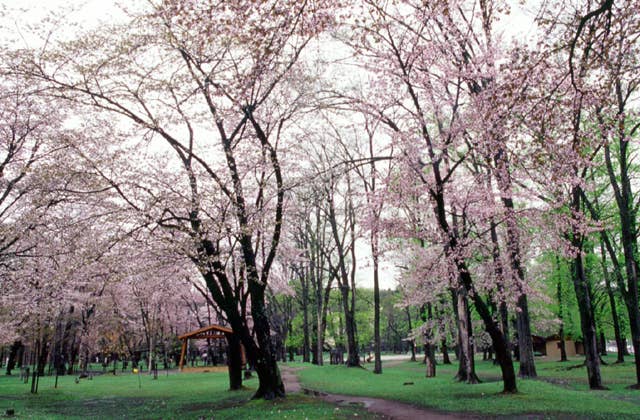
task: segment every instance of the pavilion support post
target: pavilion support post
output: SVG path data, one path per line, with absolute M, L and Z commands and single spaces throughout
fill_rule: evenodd
M 182 340 L 183 342 L 182 346 L 180 359 L 179 366 L 179 370 L 182 371 L 184 363 L 184 359 L 186 352 L 187 348 L 187 344 L 188 338 L 187 340 L 186 338 Z

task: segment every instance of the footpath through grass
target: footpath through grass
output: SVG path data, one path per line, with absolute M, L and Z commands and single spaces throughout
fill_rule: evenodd
M 126 374 L 96 376 L 92 380 L 82 379 L 76 385 L 74 377 L 59 377 L 58 388 L 54 389 L 54 377 L 41 377 L 38 394 L 30 394 L 30 384 L 24 384 L 15 376 L 0 376 L 0 417 L 9 409 L 14 409 L 17 419 L 27 418 L 42 419 L 105 419 L 118 418 L 141 419 L 195 419 L 199 418 L 232 419 L 334 419 L 361 417 L 370 418 L 364 409 L 356 407 L 340 407 L 301 395 L 291 395 L 286 400 L 272 401 L 248 401 L 257 386 L 257 378 L 245 381 L 246 389 L 232 392 L 228 391 L 228 375 L 224 373 L 172 373 L 168 376 L 160 375 L 156 381 L 147 375 Z
M 518 380 L 519 393 L 514 395 L 501 394 L 502 386 L 499 368 L 491 363 L 478 361 L 476 365 L 478 374 L 483 383 L 475 385 L 457 383 L 453 379 L 458 365 L 438 365 L 437 378 L 424 378 L 424 365 L 416 362 L 402 362 L 390 367 L 383 367 L 383 375 L 374 375 L 370 370 L 338 366 L 309 366 L 298 373 L 304 387 L 331 393 L 373 397 L 396 400 L 437 410 L 484 415 L 515 415 L 540 414 L 551 417 L 602 419 L 640 418 L 640 391 L 624 389 L 634 380 L 633 364 L 629 362 L 619 365 L 602 366 L 604 384 L 612 389 L 608 391 L 589 391 L 586 378 L 586 367 L 577 367 L 584 359 L 575 359 L 565 363 L 536 361 L 540 380 Z

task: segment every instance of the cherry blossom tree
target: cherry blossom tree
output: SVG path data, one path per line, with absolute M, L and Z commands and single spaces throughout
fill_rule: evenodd
M 637 37 L 640 29 L 635 15 L 628 13 L 638 7 L 637 2 L 629 1 L 618 3 L 605 1 L 596 7 L 579 9 L 577 22 L 568 17 L 569 28 L 565 30 L 569 39 L 569 70 L 572 84 L 584 107 L 584 114 L 589 115 L 581 122 L 583 135 L 592 137 L 596 148 L 602 148 L 610 193 L 615 201 L 620 222 L 620 242 L 624 257 L 624 263 L 620 265 L 611 245 L 611 233 L 603 231 L 599 234 L 619 275 L 624 271 L 626 282 L 619 278 L 618 282 L 627 310 L 635 354 L 636 376 L 636 388 L 640 387 L 640 327 L 640 311 L 638 307 L 637 251 L 636 224 L 637 215 L 632 178 L 632 140 L 636 137 L 639 126 L 636 120 L 637 111 L 632 101 L 638 90 L 638 78 L 636 68 L 638 53 Z M 580 192 L 580 198 L 586 207 L 585 211 L 598 221 L 600 217 L 584 188 Z
M 383 90 L 387 97 L 383 103 L 395 102 L 397 108 L 407 110 L 402 114 L 382 114 L 383 120 L 395 133 L 395 139 L 403 168 L 397 179 L 397 189 L 405 197 L 423 197 L 422 190 L 427 193 L 424 199 L 425 206 L 431 207 L 427 233 L 433 234 L 427 242 L 440 245 L 446 262 L 446 271 L 438 275 L 452 285 L 459 285 L 472 301 L 492 339 L 501 368 L 506 392 L 516 392 L 515 374 L 505 335 L 493 317 L 478 285 L 474 281 L 467 259 L 472 248 L 467 246 L 464 234 L 471 208 L 465 201 L 470 196 L 467 189 L 473 184 L 453 183 L 460 172 L 465 159 L 466 133 L 471 131 L 465 119 L 470 117 L 462 107 L 464 95 L 474 94 L 466 90 L 474 79 L 472 64 L 447 55 L 446 51 L 455 51 L 458 45 L 462 50 L 461 58 L 468 57 L 464 53 L 467 44 L 454 32 L 446 31 L 453 24 L 470 25 L 464 21 L 468 5 L 461 4 L 452 9 L 445 5 L 430 5 L 407 3 L 401 7 L 387 6 L 374 2 L 367 2 L 364 13 L 372 22 L 363 24 L 358 51 L 376 65 L 380 84 L 385 86 L 402 85 L 404 92 L 393 91 L 394 95 L 389 99 L 389 90 Z M 460 10 L 460 15 L 452 16 L 455 10 Z
M 152 190 L 121 191 L 123 200 L 159 226 L 183 235 L 190 257 L 205 279 L 212 296 L 243 343 L 260 379 L 256 398 L 271 398 L 285 395 L 271 344 L 269 321 L 265 311 L 265 292 L 281 236 L 285 184 L 279 156 L 287 122 L 292 116 L 303 93 L 291 88 L 289 82 L 299 76 L 295 67 L 303 49 L 330 20 L 324 2 L 302 3 L 276 0 L 257 4 L 252 1 L 194 3 L 166 0 L 135 16 L 125 27 L 87 34 L 78 40 L 61 44 L 57 50 L 35 56 L 21 67 L 20 72 L 49 83 L 51 94 L 125 120 L 138 131 L 136 135 L 162 142 L 173 154 L 173 164 L 180 168 L 179 189 L 170 192 L 179 197 L 179 204 L 164 204 L 161 211 L 150 216 L 137 197 L 147 199 L 147 204 L 158 198 Z M 252 332 L 239 304 L 247 293 L 253 324 Z M 227 255 L 236 254 L 241 257 L 241 265 L 230 278 Z M 231 248 L 227 246 L 227 238 L 232 238 Z

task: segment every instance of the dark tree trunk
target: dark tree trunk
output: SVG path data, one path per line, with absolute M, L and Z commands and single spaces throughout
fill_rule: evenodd
M 416 361 L 415 340 L 416 339 L 414 339 L 409 342 L 411 349 L 411 358 L 410 360 L 414 362 Z M 405 308 L 405 312 L 407 316 L 408 326 L 408 328 L 410 332 L 414 329 L 412 328 L 411 315 L 409 307 L 410 306 L 408 306 L 406 307 Z
M 253 398 L 263 398 L 267 400 L 280 397 L 284 397 L 285 393 L 284 385 L 281 378 L 279 369 L 277 365 L 275 352 L 272 345 L 270 324 L 266 313 L 265 306 L 264 291 L 266 285 L 261 282 L 249 272 L 248 274 L 249 286 L 251 297 L 251 312 L 253 320 L 253 330 L 256 337 L 259 348 L 253 348 L 251 353 L 255 356 L 252 361 L 259 378 L 259 386 Z M 255 268 L 255 261 L 253 265 Z
M 600 359 L 597 351 L 595 318 L 592 310 L 592 306 L 590 298 L 588 281 L 585 273 L 582 259 L 582 255 L 578 252 L 577 256 L 573 260 L 573 270 L 572 277 L 580 315 L 587 370 L 589 385 L 591 389 L 604 389 L 602 382 L 600 370 Z M 573 232 L 572 244 L 576 250 L 582 250 L 582 240 L 578 232 Z M 579 203 L 579 195 L 574 187 L 574 208 L 580 208 Z
M 434 335 L 432 329 L 431 321 L 433 320 L 432 307 L 431 303 L 427 303 L 427 327 L 425 331 L 425 344 L 424 348 L 425 348 L 426 377 L 436 377 L 436 367 L 435 346 L 433 340 Z
M 377 244 L 372 243 L 373 272 L 374 282 L 374 356 L 375 360 L 373 373 L 378 374 L 382 373 L 381 353 L 380 324 L 380 303 L 379 280 L 378 253 Z M 372 241 L 376 241 L 378 239 L 372 231 Z M 435 374 L 435 367 L 434 369 L 434 376 Z
M 611 311 L 612 319 L 617 350 L 617 358 L 616 363 L 623 363 L 624 359 L 623 338 L 621 333 L 619 317 L 615 298 L 613 290 L 611 286 L 611 279 L 607 268 L 605 247 L 603 241 L 600 241 L 601 263 L 609 304 Z
M 461 284 L 467 293 L 470 293 L 477 311 L 484 322 L 486 330 L 491 336 L 501 368 L 503 378 L 504 392 L 517 392 L 515 373 L 511 356 L 508 352 L 507 342 L 504 335 L 492 317 L 486 304 L 475 289 L 471 275 L 465 261 L 455 257 L 455 268 Z M 459 238 L 454 225 L 452 229 L 447 218 L 447 207 L 444 194 L 446 179 L 443 175 L 441 166 L 442 160 L 436 158 L 436 151 L 429 133 L 429 129 L 423 121 L 419 121 L 419 128 L 421 135 L 427 146 L 430 159 L 430 167 L 434 181 L 434 185 L 429 187 L 429 191 L 433 204 L 432 209 L 435 220 L 441 232 L 446 239 L 442 245 L 447 257 L 452 257 L 457 250 Z M 418 95 L 412 84 L 406 81 L 408 92 L 417 114 L 422 116 L 423 110 Z M 406 71 L 406 64 L 399 59 L 399 65 Z
M 324 294 L 322 296 L 322 305 L 320 308 L 321 312 L 318 324 L 318 337 L 317 350 L 318 364 L 323 366 L 324 346 L 324 340 L 327 324 L 327 316 L 328 312 L 330 295 L 333 282 L 333 278 L 330 278 L 324 290 Z
M 631 168 L 629 161 L 629 143 L 623 117 L 619 115 L 621 121 L 617 128 L 619 173 L 617 175 L 612 162 L 610 144 L 604 146 L 606 167 L 613 190 L 617 205 L 620 219 L 620 226 L 622 247 L 625 259 L 625 268 L 627 280 L 626 291 L 622 288 L 624 300 L 627 308 L 634 352 L 634 357 L 636 377 L 636 384 L 632 387 L 640 390 L 640 316 L 639 297 L 638 264 L 637 225 L 637 209 L 633 193 L 631 179 L 629 172 Z M 616 89 L 619 113 L 623 114 L 626 100 L 623 96 L 621 83 L 617 80 Z
M 520 363 L 519 376 L 523 378 L 533 378 L 537 377 L 535 366 L 527 297 L 524 291 L 525 274 L 522 266 L 520 254 L 520 237 L 515 217 L 514 205 L 511 195 L 511 180 L 509 174 L 509 166 L 505 151 L 500 147 L 494 158 L 497 169 L 495 173 L 501 193 L 502 202 L 506 210 L 507 253 L 512 271 L 515 275 L 514 282 L 519 294 L 517 302 L 516 322 L 518 337 L 519 359 Z
M 317 322 L 315 322 L 313 327 L 314 337 L 313 335 L 311 354 L 311 363 L 315 365 L 319 365 L 318 349 L 319 343 L 318 345 L 317 330 L 318 330 L 317 326 Z
M 504 281 L 504 272 L 500 256 L 500 250 L 497 232 L 497 224 L 491 219 L 490 228 L 490 234 L 492 242 L 492 258 L 494 265 L 494 270 L 497 282 L 498 300 L 497 304 L 499 313 L 500 325 L 510 353 L 511 351 L 511 345 L 509 335 L 509 331 L 508 310 L 505 298 Z
M 226 276 L 226 272 L 219 260 L 212 260 L 211 270 L 203 270 L 202 274 L 215 301 L 226 315 L 232 329 L 244 347 L 247 358 L 251 365 L 257 371 L 259 382 L 258 389 L 254 395 L 254 398 L 272 399 L 284 396 L 284 388 L 276 362 L 276 354 L 271 341 L 271 330 L 265 308 L 265 284 L 258 281 L 255 269 L 247 269 L 246 273 L 251 303 L 251 314 L 253 321 L 253 331 L 255 335 L 255 341 L 246 322 L 246 315 L 241 313 L 229 280 Z M 255 261 L 246 256 L 244 260 L 248 267 L 255 267 Z M 210 245 L 205 241 L 202 246 L 207 250 Z M 220 285 L 228 292 L 222 293 Z M 230 386 L 235 385 L 234 381 Z
M 230 390 L 238 390 L 242 389 L 242 375 L 243 371 L 242 356 L 242 349 L 241 342 L 237 334 L 226 334 L 227 344 L 227 355 L 229 375 Z
M 627 262 L 629 258 L 635 257 L 635 247 L 624 245 L 624 248 L 632 248 L 628 250 L 625 249 L 625 255 L 628 251 L 631 255 L 630 257 L 625 256 L 625 264 L 627 268 L 627 274 L 628 288 L 625 294 L 625 302 L 627 307 L 627 311 L 629 315 L 629 325 L 631 332 L 632 344 L 634 351 L 634 356 L 636 379 L 636 384 L 632 387 L 640 390 L 640 314 L 638 292 L 638 286 L 637 271 L 639 269 L 634 260 Z
M 531 332 L 527 298 L 526 294 L 521 294 L 518 299 L 518 310 L 516 312 L 516 317 L 518 328 L 518 340 L 520 363 L 519 376 L 522 378 L 533 378 L 537 377 L 534 360 L 533 349 L 533 345 Z
M 346 365 L 350 367 L 360 366 L 358 347 L 355 334 L 356 334 L 355 327 L 355 319 L 353 311 L 349 304 L 350 297 L 349 288 L 350 287 L 342 285 L 340 289 L 341 291 L 343 308 L 345 319 L 345 330 L 347 337 L 347 351 L 348 355 Z
M 15 369 L 18 358 L 20 351 L 24 346 L 20 340 L 15 340 L 12 344 L 10 348 L 9 355 L 6 368 L 6 375 L 11 375 L 13 369 Z
M 309 322 L 309 307 L 308 303 L 309 297 L 309 280 L 303 271 L 303 274 L 301 278 L 302 294 L 302 301 L 303 323 L 303 338 L 302 361 L 306 363 L 310 363 L 310 345 Z
M 67 374 L 71 376 L 74 372 L 74 367 L 76 363 L 78 357 L 79 349 L 79 345 L 77 336 L 77 332 L 73 334 L 73 338 L 69 346 L 68 351 L 68 357 L 67 355 L 68 361 Z
M 37 372 L 38 376 L 45 376 L 45 370 L 47 359 L 49 355 L 49 344 L 46 336 L 40 341 L 40 347 L 38 351 L 37 366 Z
M 449 357 L 448 349 L 447 345 L 446 340 L 444 337 L 441 341 L 441 348 L 443 360 L 443 364 L 451 364 L 451 361 Z
M 564 324 L 562 324 L 561 323 L 559 332 L 560 340 L 560 349 L 561 357 L 560 361 L 562 362 L 566 362 L 567 360 L 566 345 L 564 329 Z
M 556 288 L 556 295 L 558 303 L 558 317 L 560 321 L 560 325 L 559 330 L 561 362 L 566 362 L 567 358 L 564 328 L 563 294 L 562 291 L 562 277 L 560 274 L 561 267 L 560 260 L 556 254 L 555 262 L 556 264 L 557 277 Z
M 322 367 L 323 363 L 324 332 L 324 324 L 323 320 L 326 309 L 323 306 L 323 302 L 322 287 L 320 286 L 317 296 L 318 305 L 317 307 L 315 331 L 316 331 L 316 337 L 313 358 L 313 363 Z
M 347 337 L 347 350 L 348 354 L 346 365 L 350 367 L 360 366 L 355 319 L 355 267 L 356 263 L 355 252 L 355 217 L 352 200 L 351 191 L 351 185 L 347 176 L 347 203 L 345 229 L 349 231 L 351 242 L 347 247 L 340 235 L 338 225 L 333 194 L 334 180 L 331 181 L 331 189 L 328 194 L 328 199 L 329 221 L 331 228 L 332 235 L 337 252 L 338 265 L 333 269 L 339 282 L 345 325 L 345 330 Z M 350 267 L 348 271 L 348 265 L 347 258 L 351 256 Z
M 458 300 L 457 293 L 455 289 L 450 289 L 451 307 L 453 308 L 455 327 L 456 325 L 456 333 L 457 342 L 454 346 L 454 353 L 457 361 L 461 360 L 460 359 L 460 328 L 459 330 L 460 317 L 458 307 Z
M 605 356 L 607 355 L 606 344 L 606 339 L 603 331 L 600 331 L 599 340 L 600 350 L 600 354 L 601 356 Z
M 474 306 L 485 324 L 485 328 L 491 337 L 496 354 L 496 359 L 500 365 L 503 381 L 503 393 L 517 393 L 516 376 L 512 358 L 504 335 L 498 324 L 494 321 L 486 304 L 477 293 L 473 293 Z M 469 274 L 465 269 L 461 275 L 464 284 L 469 284 L 471 279 L 466 279 Z

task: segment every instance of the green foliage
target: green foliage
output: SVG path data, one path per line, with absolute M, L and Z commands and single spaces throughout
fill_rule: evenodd
M 298 348 L 302 347 L 304 342 L 303 325 L 303 316 L 302 312 L 298 312 L 292 321 L 292 331 L 289 333 L 287 341 L 287 346 Z M 312 321 L 311 316 L 309 321 Z
M 571 337 L 579 340 L 582 336 L 579 313 L 576 297 L 572 280 L 571 266 L 569 261 L 562 257 L 554 253 L 549 252 L 544 254 L 540 257 L 540 264 L 544 264 L 548 268 L 545 276 L 544 282 L 546 290 L 543 292 L 550 298 L 548 303 L 539 302 L 546 305 L 549 312 L 553 314 L 558 318 L 561 317 L 564 324 L 564 332 L 566 337 Z M 534 328 L 534 333 L 545 336 L 558 333 L 559 325 L 552 331 L 544 331 Z M 559 305 L 558 292 L 558 283 L 560 286 L 560 299 L 563 305 Z

